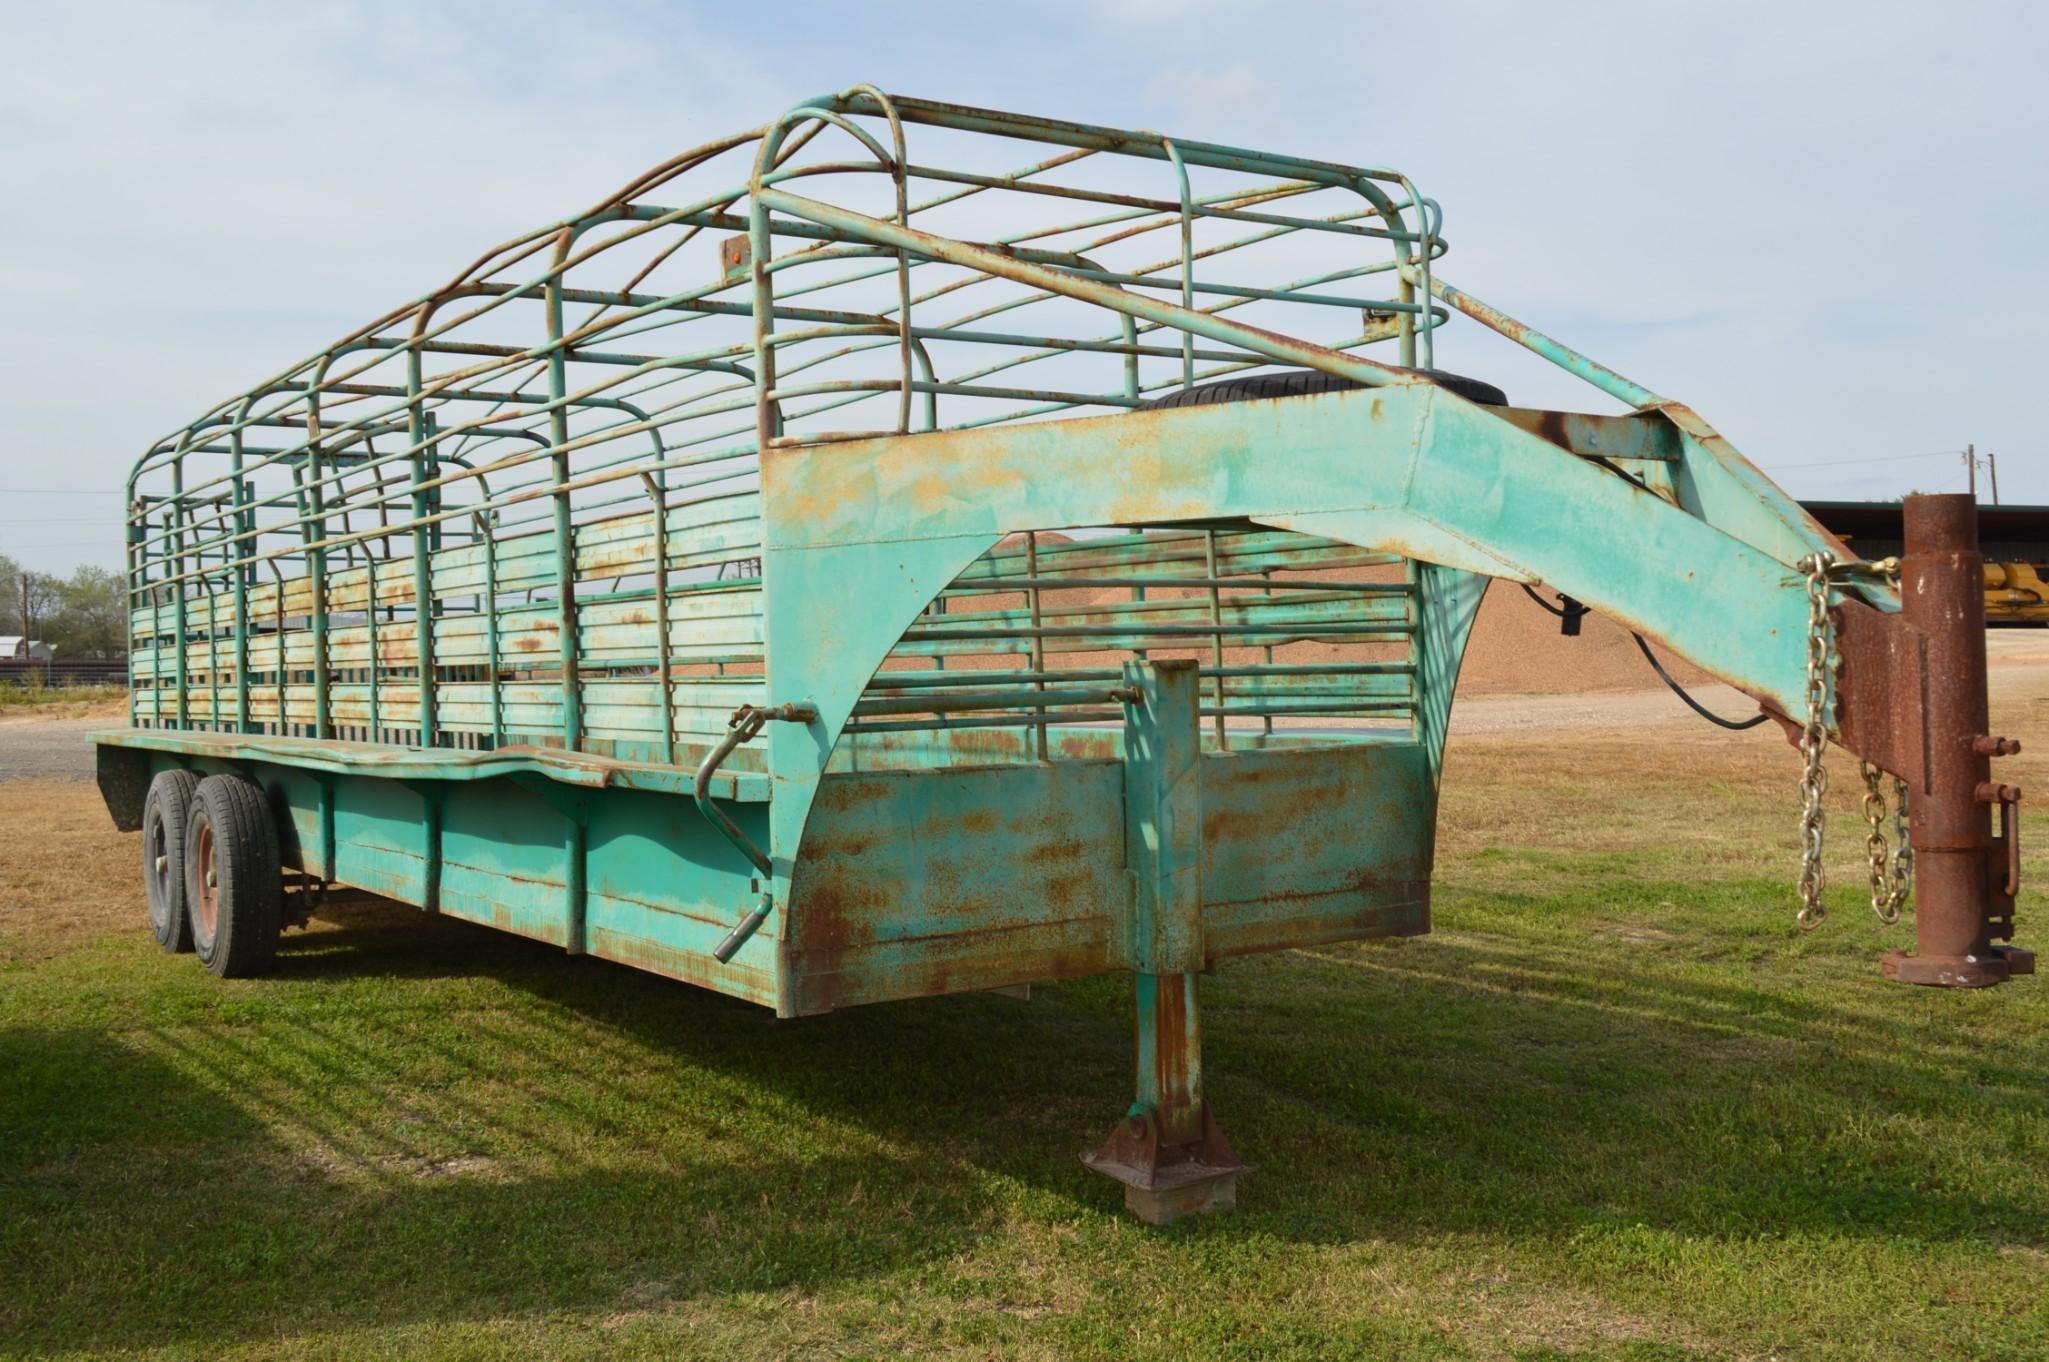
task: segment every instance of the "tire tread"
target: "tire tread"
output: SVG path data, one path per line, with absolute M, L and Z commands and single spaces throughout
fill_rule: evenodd
M 201 779 L 197 773 L 183 768 L 161 771 L 152 780 L 145 797 L 142 846 L 145 899 L 149 904 L 152 932 L 161 948 L 168 954 L 191 953 L 194 949 L 191 922 L 186 900 L 187 888 L 184 851 L 193 798 Z M 165 882 L 173 901 L 165 906 L 165 923 L 160 929 L 156 921 L 156 906 L 151 902 L 157 883 L 150 860 L 149 830 L 159 825 L 159 808 L 166 804 L 160 819 L 168 844 L 157 849 L 173 863 L 174 871 Z
M 1299 396 L 1357 389 L 1364 385 L 1320 370 L 1287 370 L 1225 379 L 1177 390 L 1145 401 L 1137 410 L 1150 410 Z M 1471 401 L 1489 405 L 1507 405 L 1507 397 L 1501 390 L 1483 381 L 1439 370 L 1404 370 Z
M 282 923 L 281 869 L 277 831 L 264 791 L 256 783 L 240 775 L 222 774 L 206 778 L 198 786 L 193 817 L 203 815 L 213 824 L 218 881 L 219 909 L 212 949 L 200 948 L 202 962 L 219 978 L 247 977 L 262 973 L 273 963 Z M 197 884 L 188 880 L 188 896 L 196 892 Z

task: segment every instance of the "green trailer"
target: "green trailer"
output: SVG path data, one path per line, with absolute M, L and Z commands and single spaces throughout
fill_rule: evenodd
M 345 885 L 734 995 L 793 1018 L 865 1003 L 1122 971 L 1134 975 L 1135 1102 L 1087 1158 L 1150 1220 L 1231 1204 L 1240 1165 L 1202 1094 L 1199 977 L 1228 955 L 1428 930 L 1438 782 L 1462 648 L 1489 580 L 1541 584 L 1607 614 L 1750 694 L 1808 754 L 1806 910 L 1818 914 L 1820 748 L 1838 740 L 1913 800 L 1919 950 L 1887 958 L 1905 981 L 1987 985 L 2030 967 L 2011 939 L 2017 791 L 1990 781 L 1982 618 L 1970 507 L 1948 498 L 1910 500 L 1901 559 L 1861 563 L 1695 415 L 1448 284 L 1441 209 L 1400 172 L 890 96 L 861 85 L 667 161 L 591 208 L 489 250 L 445 284 L 204 412 L 148 449 L 129 480 L 130 724 L 97 736 L 101 790 L 118 825 L 143 831 L 145 887 L 158 940 L 224 976 L 260 973 L 328 885 Z M 1439 332 L 1454 322 L 1528 348 L 1596 389 L 1609 414 L 1532 409 L 1437 366 Z

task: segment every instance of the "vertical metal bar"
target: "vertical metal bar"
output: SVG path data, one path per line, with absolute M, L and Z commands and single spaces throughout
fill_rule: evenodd
M 1126 398 L 1134 401 L 1140 400 L 1141 390 L 1140 359 L 1136 351 L 1138 339 L 1135 320 L 1127 314 L 1120 314 L 1122 323 L 1121 331 L 1124 344 L 1131 348 L 1125 356 L 1124 373 Z
M 1417 359 L 1416 326 L 1416 314 L 1405 306 L 1397 312 L 1399 362 L 1404 368 L 1415 368 Z M 1398 278 L 1397 291 L 1397 301 L 1406 305 L 1413 305 L 1416 300 L 1417 289 L 1406 273 Z
M 185 514 L 183 454 L 181 438 L 181 449 L 172 462 L 173 489 L 171 522 L 175 527 L 171 538 L 174 573 L 174 626 L 176 637 L 174 672 L 177 697 L 175 709 L 175 725 L 182 730 L 189 727 L 188 714 L 186 641 L 187 613 L 186 594 L 189 586 L 183 580 L 186 570 L 184 520 Z
M 844 96 L 865 95 L 879 107 L 891 129 L 893 160 L 889 164 L 894 190 L 894 213 L 891 221 L 908 228 L 907 145 L 901 119 L 890 96 L 876 86 L 864 83 L 849 87 Z M 909 256 L 901 246 L 896 250 L 899 297 L 898 316 L 901 373 L 897 433 L 909 433 L 913 380 L 912 299 Z M 764 146 L 762 156 L 757 159 L 757 178 L 772 150 L 777 163 L 798 148 L 795 144 L 783 153 L 777 137 L 775 147 Z
M 1421 338 L 1420 364 L 1425 368 L 1434 368 L 1434 340 L 1435 320 L 1432 308 L 1433 278 L 1432 245 L 1434 230 L 1430 204 L 1405 175 L 1400 180 L 1416 213 L 1415 267 L 1421 279 L 1421 310 L 1419 315 Z
M 665 759 L 672 766 L 676 761 L 675 704 L 669 616 L 669 579 L 665 495 L 661 479 L 657 475 L 643 472 L 641 478 L 653 503 L 653 572 L 656 611 L 657 653 L 660 680 L 659 687 L 662 709 L 662 730 Z
M 1209 589 L 1211 622 L 1218 630 L 1213 634 L 1212 662 L 1218 673 L 1214 678 L 1215 701 L 1219 712 L 1214 718 L 1214 734 L 1220 750 L 1228 750 L 1228 736 L 1225 716 L 1222 712 L 1226 695 L 1226 681 L 1221 673 L 1224 665 L 1220 587 L 1216 583 L 1219 576 L 1217 536 L 1215 529 L 1205 530 L 1205 539 L 1207 575 L 1211 583 Z
M 439 732 L 439 685 L 441 680 L 438 659 L 438 622 L 445 610 L 434 580 L 434 563 L 444 541 L 444 524 L 439 517 L 443 509 L 443 488 L 430 478 L 440 473 L 440 457 L 438 452 L 427 458 L 426 467 L 431 483 L 425 490 L 424 512 L 429 520 L 424 577 L 427 591 L 427 599 L 424 623 L 427 631 L 428 691 L 432 704 L 433 733 L 429 740 L 439 746 L 444 740 L 450 746 L 457 745 L 459 735 Z M 433 412 L 428 412 L 426 423 L 430 436 L 438 430 L 438 422 Z
M 305 469 L 306 513 L 310 518 L 306 532 L 310 548 L 308 565 L 314 657 L 314 737 L 324 740 L 333 737 L 330 685 L 331 673 L 329 650 L 329 605 L 326 575 L 327 550 L 317 545 L 327 537 L 318 396 L 310 392 L 307 420 L 308 440 Z
M 1120 331 L 1122 342 L 1128 348 L 1123 358 L 1124 386 L 1124 396 L 1135 402 L 1141 399 L 1140 359 L 1136 352 L 1138 336 L 1135 319 L 1127 314 L 1119 314 L 1121 323 Z M 1075 258 L 1088 267 L 1102 270 L 1101 266 L 1087 257 L 1079 255 Z
M 234 518 L 235 527 L 233 593 L 235 641 L 234 662 L 236 681 L 235 728 L 238 733 L 246 733 L 250 728 L 248 671 L 250 625 L 248 595 L 253 569 L 249 561 L 255 552 L 253 512 L 249 508 L 251 493 L 243 474 L 244 448 L 240 425 L 231 434 L 232 489 L 236 512 Z
M 1040 630 L 1043 626 L 1041 591 L 1038 582 L 1037 531 L 1026 531 L 1026 574 L 1034 583 L 1027 591 L 1031 625 L 1034 631 L 1030 641 L 1030 665 L 1033 672 L 1043 674 L 1045 670 L 1045 642 Z M 1037 759 L 1043 762 L 1049 759 L 1048 724 L 1033 725 L 1036 738 Z M 1045 680 L 1035 682 L 1035 690 L 1046 690 Z M 1047 712 L 1042 706 L 1037 712 L 1042 716 Z
M 201 551 L 201 584 L 205 591 L 205 616 L 207 643 L 209 731 L 219 732 L 221 727 L 220 644 L 218 622 L 218 596 L 205 569 L 205 553 Z M 231 522 L 232 517 L 220 517 Z
M 1270 601 L 1275 594 L 1271 585 L 1273 569 L 1269 567 L 1261 570 L 1261 577 L 1268 583 L 1263 592 L 1264 597 Z M 1262 727 L 1264 736 L 1270 739 L 1275 731 L 1274 717 L 1270 712 L 1262 716 Z M 1275 664 L 1275 648 L 1270 639 L 1263 646 L 1264 664 L 1270 668 Z
M 386 533 L 374 542 L 366 538 L 363 542 L 364 555 L 368 565 L 368 612 L 371 664 L 370 678 L 373 722 L 372 740 L 382 743 L 390 740 L 380 728 L 382 663 L 378 632 L 378 592 L 374 564 L 379 561 L 389 561 L 391 554 L 390 522 L 386 471 L 378 467 L 366 490 L 377 514 L 378 524 Z M 384 617 L 387 623 L 392 619 L 388 610 Z
M 583 740 L 577 628 L 575 550 L 571 497 L 566 485 L 570 478 L 569 455 L 562 450 L 569 440 L 566 363 L 561 276 L 559 270 L 551 275 L 545 291 L 546 319 L 551 346 L 548 363 L 550 411 L 551 465 L 553 490 L 556 569 L 559 615 L 563 746 L 569 750 L 580 750 Z
M 378 586 L 376 572 L 379 555 L 370 549 L 365 541 L 366 619 L 368 658 L 370 741 L 381 743 L 385 741 L 381 720 L 380 680 L 381 664 L 377 611 Z
M 408 433 L 412 448 L 410 459 L 411 484 L 409 506 L 411 516 L 412 560 L 418 707 L 418 742 L 425 749 L 436 745 L 436 671 L 433 598 L 428 527 L 422 523 L 428 512 L 428 494 L 423 484 L 430 478 L 433 460 L 427 445 L 434 432 L 434 421 L 424 405 L 421 351 L 413 346 L 407 355 Z
M 769 395 L 775 385 L 775 346 L 771 344 L 773 316 L 773 276 L 769 269 L 773 244 L 768 225 L 768 209 L 756 199 L 750 205 L 750 267 L 752 275 L 751 297 L 755 368 L 757 446 L 760 454 L 765 455 L 774 439 L 781 433 L 778 404 L 770 400 Z
M 132 474 L 127 485 L 127 503 L 124 530 L 124 604 L 124 635 L 126 642 L 127 695 L 126 700 L 129 727 L 139 727 L 139 698 L 136 673 L 138 654 L 135 631 L 135 616 L 141 609 L 146 577 L 142 564 L 144 559 L 141 503 L 135 493 Z M 152 641 L 159 638 L 155 609 L 152 605 Z M 152 684 L 154 689 L 156 679 L 153 673 Z
M 498 591 L 495 548 L 496 511 L 476 513 L 475 519 L 483 545 L 485 582 L 483 608 L 488 666 L 491 743 L 494 750 L 504 745 L 502 685 L 500 651 L 500 635 L 497 606 Z
M 274 558 L 271 562 L 275 583 L 274 615 L 275 619 L 276 667 L 274 678 L 277 697 L 277 713 L 273 731 L 280 736 L 288 735 L 289 729 L 286 720 L 287 708 L 285 625 L 285 588 L 282 568 Z
M 901 370 L 898 433 L 909 433 L 913 383 L 912 293 L 909 255 L 900 247 L 896 252 L 899 293 L 899 343 Z M 895 193 L 895 222 L 908 228 L 910 214 L 907 190 L 907 156 L 902 128 L 893 107 L 883 98 L 894 135 L 895 163 L 892 168 Z M 927 397 L 936 422 L 936 393 Z
M 1173 140 L 1162 138 L 1162 144 L 1178 176 L 1180 197 L 1181 306 L 1192 311 L 1194 306 L 1193 284 L 1192 205 L 1190 181 L 1186 167 Z M 1183 389 L 1194 387 L 1194 337 L 1192 332 L 1183 330 L 1181 334 Z

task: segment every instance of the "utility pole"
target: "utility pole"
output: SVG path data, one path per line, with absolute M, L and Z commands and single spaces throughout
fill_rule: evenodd
M 1987 460 L 1987 466 L 1990 479 L 1990 486 L 1992 502 L 1996 507 L 2000 501 L 1997 481 L 1996 460 L 1996 453 L 1988 451 Z
M 1976 473 L 1977 467 L 1974 444 L 1968 444 L 1963 454 L 1963 458 L 1967 471 L 1969 492 L 1975 503 L 1977 495 Z

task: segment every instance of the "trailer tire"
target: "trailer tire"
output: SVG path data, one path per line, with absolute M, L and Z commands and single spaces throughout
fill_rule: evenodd
M 1357 389 L 1366 385 L 1318 370 L 1289 370 L 1223 379 L 1168 393 L 1143 402 L 1136 410 L 1154 410 L 1303 395 Z M 1490 383 L 1444 371 L 1420 369 L 1396 369 L 1400 372 L 1414 374 L 1467 400 L 1486 405 L 1509 405 L 1505 392 Z
M 193 771 L 180 769 L 158 772 L 147 789 L 142 816 L 142 866 L 148 917 L 157 943 L 168 954 L 189 953 L 194 949 L 186 899 L 185 840 L 192 799 L 201 778 Z
M 241 775 L 223 774 L 202 779 L 195 792 L 186 832 L 187 863 L 186 892 L 194 946 L 202 964 L 218 978 L 256 976 L 272 965 L 282 924 L 282 876 L 278 833 L 263 789 Z

